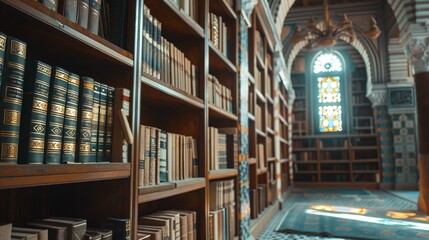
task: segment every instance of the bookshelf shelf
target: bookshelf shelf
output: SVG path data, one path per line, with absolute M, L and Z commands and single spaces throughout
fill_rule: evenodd
M 289 144 L 289 142 L 283 138 L 280 138 L 280 142 L 284 144 Z
M 256 88 L 257 89 L 255 89 L 258 101 L 265 103 L 266 102 L 266 98 L 264 96 L 260 91 L 260 90 Z
M 236 169 L 223 169 L 219 170 L 210 170 L 209 173 L 209 180 L 214 180 L 228 178 L 236 177 L 238 174 L 238 170 Z
M 275 161 L 275 157 L 270 157 L 267 159 L 268 163 L 276 162 Z
M 249 165 L 256 165 L 257 163 L 257 162 L 256 158 L 250 158 L 248 162 L 249 162 Z
M 275 134 L 274 130 L 270 129 L 272 128 L 267 127 L 267 133 L 273 135 Z
M 40 3 L 35 1 L 27 0 L 18 1 L 14 0 L 2 0 L 0 3 L 0 28 L 4 31 L 24 41 L 31 46 L 31 48 L 28 55 L 37 57 L 44 56 L 49 60 L 54 60 L 63 66 L 69 68 L 74 65 L 66 62 L 76 62 L 84 66 L 94 61 L 102 62 L 106 65 L 128 67 L 133 67 L 133 54 L 92 33 L 67 19 L 61 15 L 48 9 Z M 67 56 L 67 60 L 58 60 L 58 53 L 60 50 L 62 55 Z M 82 55 L 89 56 L 88 58 L 81 58 Z M 13 26 L 5 23 L 14 22 Z M 52 46 L 48 48 L 45 46 Z
M 272 96 L 266 95 L 267 103 L 271 104 L 272 106 L 274 104 L 274 100 L 270 97 Z
M 325 164 L 340 163 L 348 163 L 351 161 L 349 160 L 321 160 L 320 162 L 321 164 Z
M 238 119 L 238 117 L 234 114 L 226 111 L 215 106 L 211 104 L 209 104 L 209 114 L 210 118 L 213 118 L 223 120 L 232 121 L 236 122 Z
M 305 173 L 305 175 L 310 174 L 316 174 L 319 172 L 317 171 L 295 171 L 294 174 L 300 175 L 304 175 Z
M 377 163 L 380 161 L 377 159 L 353 159 L 353 161 L 351 162 L 356 163 Z
M 353 146 L 351 147 L 352 151 L 362 151 L 373 150 L 377 150 L 378 148 L 378 146 Z
M 248 118 L 253 121 L 255 121 L 255 116 L 253 114 L 249 113 L 248 114 Z
M 0 189 L 15 188 L 35 186 L 46 185 L 55 185 L 67 183 L 73 183 L 105 180 L 125 178 L 130 177 L 131 171 L 130 172 L 131 167 L 129 163 L 107 163 L 105 164 L 66 164 L 50 165 L 46 164 L 40 165 L 7 165 L 0 167 Z
M 185 92 L 170 85 L 145 74 L 144 73 L 141 79 L 143 84 L 148 87 L 143 87 L 142 93 L 144 94 L 144 98 L 147 98 L 157 102 L 160 104 L 164 104 L 168 102 L 172 104 L 188 105 L 189 106 L 200 109 L 204 109 L 204 102 L 200 99 Z
M 223 0 L 218 1 L 219 4 L 215 4 L 211 5 L 211 9 L 215 12 L 223 16 L 225 16 L 232 20 L 236 21 L 237 17 L 237 16 L 233 8 L 229 5 Z
M 265 139 L 266 135 L 263 131 L 262 131 L 258 129 L 255 129 L 256 134 L 260 137 L 264 137 Z
M 256 61 L 259 68 L 264 69 L 265 69 L 265 64 L 261 56 L 258 55 L 260 54 L 256 54 Z
M 291 161 L 288 159 L 281 159 L 280 162 L 281 164 L 288 163 Z
M 212 42 L 209 42 L 210 54 L 210 68 L 211 68 L 218 71 L 223 71 L 227 70 L 232 73 L 236 73 L 237 69 L 235 65 L 218 49 L 214 46 Z
M 158 187 L 159 191 L 157 191 L 147 194 L 139 195 L 138 200 L 140 204 L 158 200 L 166 198 L 185 193 L 193 191 L 204 188 L 206 184 L 206 180 L 203 178 L 195 178 L 193 179 L 189 179 L 180 181 L 172 182 L 176 185 L 174 189 L 170 190 L 163 191 L 166 187 L 162 185 L 158 185 Z M 155 188 L 157 187 L 156 185 Z
M 267 174 L 266 173 L 268 172 L 267 168 L 262 168 L 264 169 L 257 169 L 257 175 Z
M 288 124 L 286 120 L 280 115 L 279 118 L 282 123 L 283 124 L 287 126 L 288 126 Z
M 300 164 L 316 164 L 319 162 L 316 160 L 308 160 L 304 161 L 300 160 L 295 160 L 297 161 L 293 161 L 293 163 Z
M 249 73 L 248 74 L 248 78 L 249 82 L 253 84 L 254 85 L 255 84 L 255 80 L 253 76 Z

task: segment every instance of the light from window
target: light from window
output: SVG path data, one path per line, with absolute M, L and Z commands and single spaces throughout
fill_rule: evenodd
M 342 65 L 340 59 L 335 55 L 331 53 L 326 53 L 319 56 L 318 56 L 314 63 L 314 68 L 313 70 L 315 74 L 321 73 L 334 72 L 338 71 L 336 72 L 342 71 Z
M 342 121 L 342 110 L 341 106 L 337 105 L 333 105 L 329 106 L 319 106 L 319 124 L 320 132 L 338 132 L 343 130 Z
M 318 99 L 319 103 L 337 103 L 341 102 L 340 83 L 340 78 L 337 76 L 333 77 L 330 76 L 326 77 L 318 77 L 318 84 L 319 94 Z

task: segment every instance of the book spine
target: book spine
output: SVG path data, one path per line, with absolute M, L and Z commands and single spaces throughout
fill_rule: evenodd
M 143 40 L 142 48 L 145 53 L 147 53 L 148 39 L 148 35 L 147 26 L 149 10 L 145 4 L 144 7 L 144 12 L 143 10 L 144 16 L 143 24 L 142 28 Z M 145 73 L 147 73 L 147 54 L 144 54 L 142 61 L 142 71 Z
M 79 0 L 79 13 L 78 22 L 81 27 L 86 28 L 88 27 L 89 9 L 89 4 L 90 0 Z
M 7 35 L 1 32 L 0 33 L 0 89 L 2 88 L 3 72 L 3 71 L 5 64 L 5 57 L 6 49 Z
M 150 128 L 151 133 L 150 136 L 150 164 L 149 181 L 149 185 L 155 185 L 156 183 L 156 157 L 157 151 L 156 146 L 157 148 L 156 132 L 156 128 Z
M 145 174 L 144 176 L 145 171 L 144 166 L 145 168 L 145 148 L 144 150 L 145 142 L 145 127 L 144 125 L 140 125 L 140 131 L 139 135 L 140 141 L 139 150 L 138 169 L 138 186 L 140 187 L 145 186 L 144 182 Z
M 150 181 L 150 177 L 151 153 L 151 140 L 150 135 L 151 137 L 151 131 L 149 127 L 145 126 L 145 129 L 144 134 L 145 132 L 144 140 L 145 138 L 144 145 L 144 165 L 145 163 L 144 170 L 144 185 L 147 186 L 149 185 Z
M 98 141 L 97 143 L 98 138 L 99 122 L 100 102 L 100 83 L 95 81 L 94 82 L 93 105 L 92 107 L 93 115 L 92 113 L 91 136 L 91 152 L 90 154 L 91 162 L 96 162 L 98 150 Z
M 29 114 L 29 118 L 21 118 L 21 131 L 19 143 L 19 163 L 32 164 L 42 164 L 44 160 L 45 138 L 49 94 L 49 90 L 51 79 L 51 75 L 52 67 L 39 61 L 32 61 L 27 64 L 25 72 L 23 106 L 23 112 Z
M 78 6 L 78 0 L 64 0 L 64 12 L 63 14 L 66 18 L 75 23 L 77 22 Z
M 108 86 L 107 95 L 107 115 L 106 120 L 105 141 L 105 149 L 104 156 L 105 162 L 110 162 L 112 157 L 112 146 L 113 126 L 113 113 L 114 93 L 115 89 L 112 87 Z
M 54 11 L 57 11 L 58 7 L 58 0 L 42 0 L 42 4 L 48 8 Z
M 17 163 L 18 155 L 18 149 L 20 126 L 21 110 L 22 106 L 24 74 L 25 66 L 26 52 L 27 48 L 26 43 L 12 37 L 8 37 L 7 39 L 5 59 L 4 80 L 0 95 L 2 100 L 2 104 L 0 104 L 0 119 L 2 123 L 0 126 L 0 163 Z
M 108 86 L 104 84 L 101 84 L 100 93 L 100 103 L 99 122 L 98 139 L 97 141 L 98 145 L 97 150 L 98 150 L 97 154 L 97 158 L 96 161 L 99 162 L 104 162 L 105 160 L 105 137 L 106 133 L 107 111 L 107 96 Z
M 76 150 L 77 121 L 78 111 L 79 96 L 79 92 L 80 80 L 78 74 L 70 73 L 68 81 L 67 94 L 65 109 L 64 126 L 63 137 L 62 154 L 61 152 L 62 159 L 61 163 L 66 163 L 75 162 Z
M 167 143 L 168 145 L 167 138 L 167 134 L 165 131 L 161 131 L 160 136 L 160 178 L 160 182 L 167 182 Z
M 47 125 L 46 142 L 45 151 L 46 157 L 45 161 L 49 164 L 57 164 L 61 162 L 61 155 L 63 134 L 64 126 L 65 108 L 67 92 L 69 73 L 65 70 L 58 67 L 54 67 L 53 71 L 51 87 L 50 88 L 49 109 Z
M 90 155 L 91 151 L 91 140 L 92 118 L 93 113 L 92 110 L 93 105 L 94 83 L 94 79 L 87 77 L 81 77 L 81 86 L 82 92 L 80 98 L 79 117 L 80 121 L 79 128 L 79 162 L 87 163 L 91 161 Z
M 100 16 L 100 12 L 102 1 L 100 0 L 90 0 L 89 18 L 88 23 L 88 30 L 92 32 L 94 34 L 98 34 L 99 22 Z

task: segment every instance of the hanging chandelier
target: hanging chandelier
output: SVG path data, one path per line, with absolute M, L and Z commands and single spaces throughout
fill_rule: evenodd
M 297 43 L 305 40 L 309 41 L 308 42 L 307 48 L 330 48 L 334 46 L 339 39 L 352 43 L 356 39 L 355 28 L 352 22 L 344 12 L 344 14 L 341 22 L 337 24 L 332 21 L 332 16 L 328 10 L 328 0 L 324 0 L 323 7 L 324 5 L 324 21 L 317 22 L 313 16 L 310 21 L 304 25 L 296 27 L 292 38 L 292 42 Z M 372 16 L 370 20 L 371 29 L 363 34 L 372 39 L 376 39 L 380 35 L 381 31 L 377 25 L 376 21 Z

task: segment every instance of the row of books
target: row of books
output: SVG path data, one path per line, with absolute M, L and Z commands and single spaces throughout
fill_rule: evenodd
M 198 177 L 198 159 L 196 139 L 191 137 L 167 132 L 158 128 L 141 125 L 140 130 L 140 146 L 139 169 L 139 187 L 155 185 L 159 185 L 161 183 Z
M 186 58 L 184 52 L 181 51 L 166 39 L 161 36 L 162 28 L 161 22 L 159 21 L 150 14 L 150 8 L 145 7 L 144 15 L 143 36 L 143 49 L 144 53 L 143 58 L 143 72 L 194 96 L 197 96 L 197 69 L 196 65 L 192 64 L 190 60 Z
M 235 195 L 234 180 L 225 180 L 221 181 L 214 181 L 210 182 L 209 187 L 210 202 L 209 223 L 209 229 L 210 239 L 215 239 L 230 240 L 234 239 L 235 233 Z
M 121 240 L 131 240 L 130 222 L 129 219 L 111 218 L 107 218 L 102 220 L 99 228 L 92 228 L 87 227 L 87 220 L 78 218 L 56 217 L 50 217 L 38 220 L 26 224 L 22 226 L 14 226 L 11 224 L 0 224 L 0 235 L 1 239 L 39 240 Z
M 162 210 L 149 215 L 141 216 L 138 219 L 138 229 L 137 229 L 139 237 L 142 235 L 149 235 L 151 240 L 197 240 L 197 225 L 196 223 L 197 219 L 197 215 L 195 211 L 181 210 Z
M 66 0 L 62 1 L 56 0 L 41 0 L 42 4 L 48 8 L 61 14 L 71 21 L 78 24 L 82 27 L 87 29 L 94 34 L 98 34 L 99 25 L 100 19 L 100 12 L 102 4 L 102 0 L 79 0 L 81 1 L 73 0 Z
M 88 162 L 110 162 L 112 158 L 114 96 L 123 91 L 95 81 L 89 77 L 81 77 L 60 67 L 53 67 L 40 61 L 26 61 L 27 43 L 1 33 L 0 34 L 0 58 L 3 70 L 0 75 L 1 88 L 0 97 L 3 101 L 0 107 L 2 123 L 0 127 L 0 163 L 21 163 L 26 164 Z M 117 101 L 121 102 L 123 97 L 116 97 Z
M 235 0 L 224 0 L 229 6 L 233 7 L 234 1 Z
M 261 130 L 259 131 L 265 132 L 265 128 L 264 123 L 265 122 L 263 118 L 265 118 L 265 116 L 262 106 L 258 104 L 256 104 L 255 118 L 256 124 L 256 129 Z
M 220 83 L 216 77 L 212 75 L 208 75 L 208 99 L 209 103 L 228 112 L 233 113 L 233 98 L 231 90 Z
M 208 132 L 209 136 L 209 170 L 213 170 L 226 169 L 228 168 L 228 157 L 229 153 L 232 153 L 234 164 L 235 165 L 237 160 L 238 154 L 238 145 L 237 140 L 238 142 L 237 129 L 235 128 L 218 128 L 210 127 Z M 230 138 L 230 142 L 226 142 L 228 138 Z
M 222 16 L 217 16 L 217 15 L 213 13 L 209 13 L 209 27 L 208 29 L 209 33 L 208 33 L 210 41 L 213 43 L 214 47 L 220 50 L 224 55 L 228 57 L 228 47 L 229 49 L 228 40 L 228 31 L 227 26 L 225 22 L 222 18 Z
M 198 1 L 200 0 L 170 0 L 186 14 L 196 21 L 198 21 Z
M 264 212 L 263 211 L 267 206 L 267 185 L 265 184 L 258 184 L 257 188 L 253 189 L 250 189 L 249 194 L 250 192 L 250 197 L 251 215 L 251 219 L 256 219 L 260 213 Z

